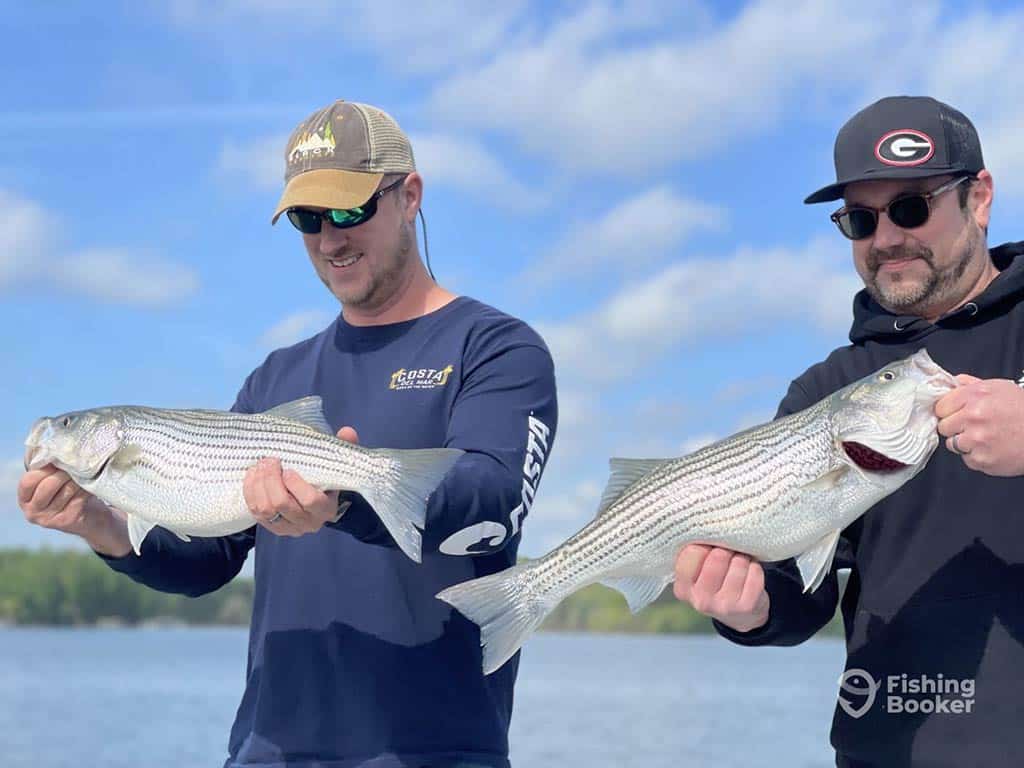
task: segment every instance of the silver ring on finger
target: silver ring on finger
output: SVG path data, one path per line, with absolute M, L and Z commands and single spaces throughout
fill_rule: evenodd
M 962 433 L 958 433 L 952 437 L 952 446 L 953 452 L 959 455 L 965 455 L 970 453 L 970 449 L 964 450 L 960 447 L 958 439 Z
M 278 512 L 273 517 L 268 520 L 268 524 L 272 524 L 277 522 L 281 520 L 283 516 L 282 513 Z

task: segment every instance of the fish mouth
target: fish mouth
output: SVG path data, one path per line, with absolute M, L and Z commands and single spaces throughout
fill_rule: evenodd
M 31 471 L 40 468 L 49 462 L 43 461 L 39 461 L 40 455 L 42 451 L 41 447 L 31 445 L 26 447 L 24 458 L 24 466 L 26 471 Z
M 951 391 L 959 386 L 955 377 L 939 365 L 931 358 L 926 349 L 921 349 L 910 358 L 923 378 L 918 387 L 918 395 L 920 399 L 933 400 Z
M 45 417 L 39 419 L 34 422 L 25 441 L 26 450 L 24 456 L 24 464 L 26 471 L 38 469 L 49 463 L 49 458 L 41 444 L 50 426 L 50 419 Z
M 858 467 L 866 471 L 877 473 L 892 473 L 907 468 L 909 465 L 889 457 L 861 443 L 853 441 L 843 441 L 842 447 L 848 458 Z

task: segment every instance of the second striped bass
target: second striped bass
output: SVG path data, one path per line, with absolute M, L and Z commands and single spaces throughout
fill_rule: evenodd
M 338 439 L 323 417 L 321 397 L 312 395 L 255 415 L 212 410 L 174 410 L 132 406 L 102 407 L 37 420 L 26 441 L 25 469 L 38 469 L 50 463 L 68 473 L 79 486 L 126 514 L 132 546 L 138 555 L 144 537 L 157 524 L 188 540 L 188 536 L 221 536 L 244 530 L 256 524 L 243 499 L 243 481 L 247 470 L 264 457 L 279 457 L 283 468 L 295 470 L 308 483 L 322 490 L 356 491 L 366 499 L 403 552 L 419 563 L 427 500 L 463 451 L 443 448 L 415 450 L 369 449 Z
M 491 673 L 504 664 L 564 597 L 597 581 L 622 591 L 633 613 L 653 601 L 672 580 L 676 554 L 687 543 L 702 543 L 742 552 L 767 562 L 795 557 L 806 590 L 814 590 L 828 573 L 841 531 L 878 501 L 897 490 L 925 466 L 938 444 L 937 421 L 933 411 L 936 400 L 957 385 L 955 379 L 922 350 L 841 389 L 803 411 L 745 431 L 683 457 L 666 460 L 611 459 L 612 474 L 593 521 L 543 558 L 448 588 L 437 595 L 480 626 L 484 673 Z

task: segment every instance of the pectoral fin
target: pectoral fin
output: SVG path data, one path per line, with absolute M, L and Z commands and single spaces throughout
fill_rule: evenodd
M 829 570 L 835 554 L 841 530 L 837 529 L 824 537 L 811 548 L 795 559 L 804 585 L 804 593 L 813 591 L 819 587 Z
M 822 492 L 830 490 L 837 486 L 850 470 L 849 466 L 845 464 L 820 476 L 803 487 L 802 491 L 815 491 Z
M 143 452 L 138 446 L 130 445 L 124 445 L 111 457 L 109 465 L 117 468 L 122 471 L 126 471 L 142 458 Z
M 144 539 L 156 524 L 144 520 L 128 512 L 127 517 L 127 525 L 131 544 L 136 555 L 141 555 L 141 546 Z

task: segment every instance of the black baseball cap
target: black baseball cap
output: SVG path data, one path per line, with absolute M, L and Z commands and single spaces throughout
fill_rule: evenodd
M 840 129 L 835 143 L 834 158 L 837 180 L 807 197 L 804 202 L 808 204 L 837 200 L 842 197 L 847 184 L 862 180 L 919 178 L 946 174 L 973 175 L 984 168 L 981 145 L 976 131 L 970 120 L 959 111 L 930 97 L 897 96 L 884 98 L 859 111 Z

